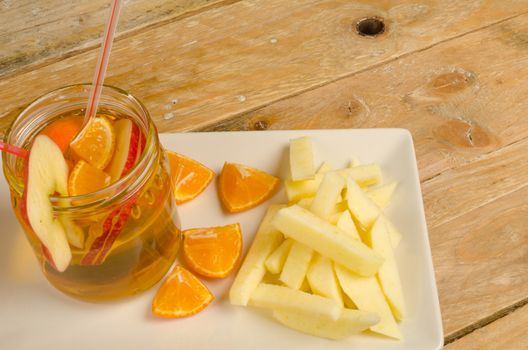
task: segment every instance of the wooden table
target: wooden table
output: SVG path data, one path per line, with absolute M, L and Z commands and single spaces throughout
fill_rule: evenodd
M 411 130 L 415 142 L 443 316 L 446 349 L 528 349 L 528 296 L 528 2 L 524 0 L 377 0 L 266 1 L 208 0 L 129 0 L 123 12 L 106 82 L 129 90 L 146 104 L 161 131 L 246 130 L 328 128 L 402 127 Z M 20 108 L 37 96 L 63 85 L 90 81 L 109 4 L 109 0 L 41 0 L 1 0 L 0 11 L 0 137 Z M 356 23 L 359 19 L 376 16 L 383 21 L 385 32 L 376 36 L 358 36 Z M 363 31 L 376 31 L 375 26 L 366 26 Z

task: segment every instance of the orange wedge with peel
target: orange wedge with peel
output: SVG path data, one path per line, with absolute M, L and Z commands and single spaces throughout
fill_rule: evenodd
M 204 284 L 195 276 L 190 272 L 181 266 L 176 266 L 164 281 L 160 287 L 152 303 L 152 311 L 154 315 L 166 318 L 179 318 L 193 315 L 199 312 L 209 305 L 213 301 L 214 297 Z
M 262 203 L 273 195 L 279 184 L 279 178 L 257 169 L 245 165 L 226 162 L 219 177 L 219 196 L 225 210 L 230 213 L 240 212 L 254 207 Z
M 79 157 L 98 169 L 103 169 L 108 165 L 112 158 L 114 153 L 116 138 L 115 130 L 111 121 L 107 117 L 99 116 L 92 119 L 82 132 L 70 145 L 71 150 Z
M 68 180 L 68 193 L 73 196 L 86 194 L 97 191 L 108 186 L 111 182 L 111 177 L 101 170 L 91 165 L 83 160 L 79 160 L 70 173 Z
M 198 228 L 183 231 L 183 247 L 184 259 L 192 271 L 204 276 L 212 278 L 221 278 L 225 277 L 232 272 L 240 258 L 242 249 L 242 236 L 239 223 L 218 227 Z
M 177 205 L 192 200 L 205 190 L 216 174 L 213 171 L 197 161 L 180 154 L 166 150 L 170 165 L 171 179 L 174 186 L 174 193 Z

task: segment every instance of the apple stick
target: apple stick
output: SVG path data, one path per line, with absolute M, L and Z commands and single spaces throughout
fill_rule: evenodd
M 344 292 L 354 303 L 360 310 L 376 313 L 380 318 L 380 322 L 370 328 L 373 331 L 393 338 L 400 339 L 401 335 L 399 328 L 385 299 L 385 297 L 375 277 L 362 277 L 357 275 L 338 264 L 334 264 L 336 275 Z
M 333 267 L 331 260 L 316 253 L 310 265 L 306 275 L 308 282 L 313 293 L 325 297 L 333 299 L 341 306 L 343 306 L 343 298 Z
M 331 164 L 328 162 L 326 161 L 321 164 L 321 165 L 318 169 L 316 173 L 319 174 L 323 174 L 325 173 L 333 170 L 333 168 Z
M 287 287 L 261 283 L 254 291 L 251 296 L 249 304 L 256 307 L 278 310 L 302 314 L 309 317 L 321 318 L 331 320 L 337 320 L 341 313 L 341 307 L 334 300 L 292 289 Z
M 310 206 L 310 211 L 324 220 L 328 220 L 333 213 L 336 205 L 340 197 L 341 192 L 345 184 L 344 179 L 338 174 L 330 172 L 325 174 L 320 186 Z
M 383 261 L 384 260 L 371 250 L 371 249 L 361 242 L 348 237 L 336 227 L 326 222 L 307 210 L 299 206 L 294 205 L 278 211 L 272 222 L 275 227 L 286 236 L 306 245 L 321 254 L 345 266 L 355 272 L 361 275 L 368 276 L 374 275 Z
M 399 273 L 394 256 L 393 249 L 386 223 L 383 217 L 379 217 L 368 234 L 372 249 L 385 259 L 378 272 L 378 278 L 384 293 L 388 301 L 392 311 L 397 320 L 402 320 L 404 316 L 404 302 L 402 288 Z
M 340 175 L 346 179 L 349 177 L 353 178 L 359 186 L 364 187 L 379 184 L 382 180 L 382 174 L 380 166 L 377 164 L 367 164 L 365 165 L 359 165 L 354 167 L 337 170 Z
M 290 162 L 291 176 L 294 181 L 309 179 L 312 179 L 315 173 L 314 164 L 314 159 L 311 139 L 308 137 L 302 137 L 290 140 Z
M 266 260 L 265 264 L 266 268 L 269 272 L 273 274 L 277 274 L 281 272 L 288 256 L 294 241 L 290 239 L 285 239 L 282 243 Z
M 377 205 L 382 209 L 386 208 L 389 204 L 391 200 L 393 194 L 397 186 L 397 181 L 392 182 L 384 185 L 366 189 L 366 193 L 369 198 Z
M 383 216 L 384 220 L 385 218 L 385 223 L 389 232 L 389 234 L 391 241 L 392 246 L 395 250 L 397 248 L 402 238 L 402 236 L 400 232 L 399 231 L 389 219 L 384 215 Z
M 337 222 L 336 226 L 340 229 L 350 237 L 361 241 L 358 231 L 352 219 L 349 211 L 344 211 L 340 216 Z
M 376 204 L 369 198 L 352 177 L 349 177 L 347 181 L 347 201 L 349 210 L 354 217 L 365 230 L 369 228 L 380 214 L 380 210 Z
M 343 309 L 339 318 L 334 321 L 321 318 L 307 317 L 305 315 L 282 311 L 274 310 L 273 317 L 282 324 L 288 327 L 304 333 L 320 337 L 337 340 L 342 339 L 365 330 L 379 322 L 379 317 L 374 313 L 356 310 Z
M 278 205 L 271 205 L 268 209 L 259 227 L 252 244 L 236 277 L 230 289 L 229 294 L 231 304 L 246 306 L 252 293 L 265 275 L 266 270 L 264 264 L 269 255 L 279 246 L 283 239 L 283 235 L 271 225 L 271 221 L 277 211 L 285 206 Z
M 282 270 L 279 280 L 292 289 L 300 289 L 301 286 L 304 280 L 313 255 L 313 250 L 302 243 L 294 242 L 291 248 Z

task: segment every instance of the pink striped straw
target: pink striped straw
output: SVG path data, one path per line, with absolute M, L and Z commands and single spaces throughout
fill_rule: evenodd
M 4 151 L 8 153 L 10 153 L 16 156 L 24 158 L 27 158 L 28 155 L 28 151 L 24 149 L 10 144 L 4 143 L 4 142 L 0 140 L 0 151 Z
M 108 64 L 109 58 L 122 5 L 122 0 L 113 0 L 110 16 L 106 24 L 106 26 L 102 46 L 100 51 L 91 89 L 88 104 L 85 115 L 83 124 L 87 125 L 91 118 L 96 115 L 98 105 L 103 85 L 104 79 Z M 0 151 L 4 151 L 26 159 L 28 155 L 27 150 L 5 143 L 0 140 Z M 81 131 L 77 137 L 82 133 L 82 129 Z
M 122 0 L 113 0 L 110 16 L 106 24 L 105 32 L 103 38 L 102 46 L 100 50 L 97 64 L 92 84 L 87 108 L 84 119 L 84 125 L 87 125 L 91 118 L 95 116 L 99 102 L 100 97 L 107 68 L 110 54 L 122 5 Z

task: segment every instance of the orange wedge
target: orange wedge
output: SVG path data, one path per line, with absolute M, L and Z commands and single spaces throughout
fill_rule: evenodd
M 170 164 L 171 174 L 171 178 L 174 185 L 174 191 L 176 203 L 180 204 L 192 200 L 202 192 L 203 192 L 215 176 L 213 171 L 202 164 L 192 159 L 177 153 L 169 151 L 166 151 Z
M 111 181 L 111 176 L 91 165 L 83 160 L 79 160 L 70 173 L 68 180 L 68 189 L 69 195 L 75 196 L 89 193 L 97 191 L 109 185 Z
M 69 146 L 71 141 L 78 133 L 81 129 L 83 121 L 81 117 L 75 116 L 71 116 L 69 117 L 61 118 L 54 121 L 43 129 L 42 134 L 46 135 L 52 139 L 59 147 L 64 154 Z
M 185 261 L 193 271 L 201 275 L 212 278 L 221 278 L 225 277 L 232 272 L 241 255 L 242 245 L 242 236 L 239 223 L 219 227 L 201 228 L 187 230 L 183 231 L 183 250 Z
M 152 304 L 152 311 L 154 315 L 167 318 L 178 318 L 193 315 L 201 311 L 213 301 L 214 297 L 203 283 L 190 272 L 181 266 L 176 266 L 162 284 L 155 297 Z
M 279 178 L 266 173 L 260 170 L 249 167 L 244 165 L 231 163 L 226 162 L 219 177 L 219 193 L 220 199 L 226 211 L 233 213 L 240 212 L 255 207 L 273 195 L 279 184 Z
M 98 169 L 104 169 L 109 163 L 112 158 L 114 151 L 116 138 L 114 128 L 111 121 L 105 117 L 99 116 L 92 119 L 79 138 L 70 144 L 71 148 L 78 157 L 86 161 Z

